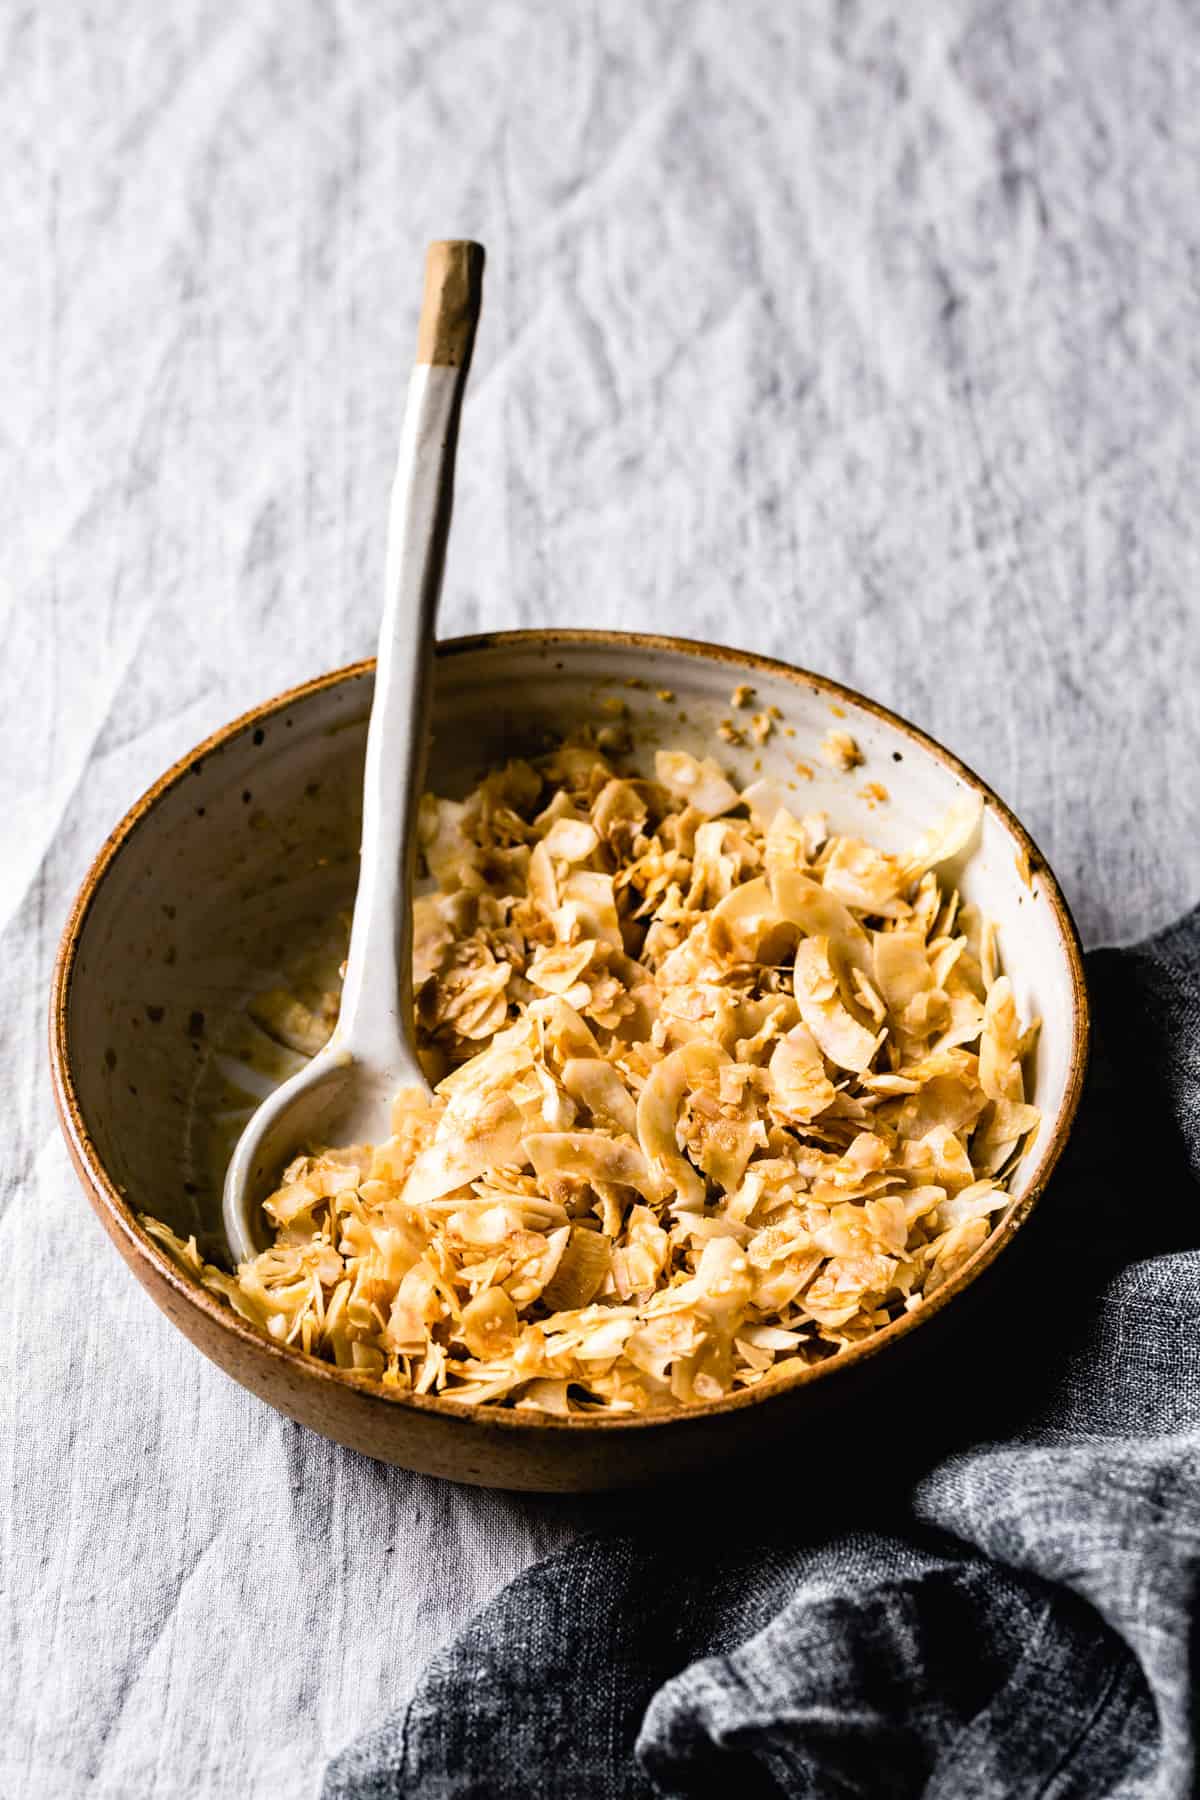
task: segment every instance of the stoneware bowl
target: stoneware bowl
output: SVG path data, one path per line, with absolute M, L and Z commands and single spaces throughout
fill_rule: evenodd
M 1089 1022 L 1078 937 L 1054 877 L 1013 815 L 953 756 L 890 712 L 821 677 L 761 658 L 676 639 L 588 632 L 518 632 L 448 641 L 438 651 L 431 787 L 461 795 L 491 766 L 587 719 L 608 720 L 627 707 L 637 762 L 668 743 L 719 757 L 744 780 L 773 774 L 802 810 L 827 809 L 834 826 L 899 850 L 970 789 L 986 799 L 981 835 L 960 877 L 964 893 L 994 918 L 1022 1014 L 1043 1018 L 1030 1093 L 1043 1118 L 1012 1183 L 1013 1200 L 974 1259 L 925 1304 L 865 1343 L 793 1378 L 665 1418 L 557 1418 L 390 1393 L 372 1379 L 339 1371 L 253 1331 L 180 1271 L 137 1223 L 143 1211 L 196 1238 L 209 1260 L 226 1258 L 219 1200 L 225 1158 L 250 1109 L 297 1062 L 251 1023 L 246 1003 L 273 985 L 313 994 L 335 977 L 355 885 L 360 777 L 374 668 L 369 662 L 324 676 L 229 724 L 161 778 L 112 833 L 86 878 L 63 936 L 53 981 L 50 1054 L 62 1126 L 82 1184 L 121 1254 L 161 1308 L 204 1353 L 255 1394 L 316 1431 L 382 1460 L 478 1485 L 566 1491 L 632 1485 L 763 1450 L 870 1399 L 882 1374 L 924 1340 L 1018 1232 L 1039 1198 L 1071 1128 L 1085 1072 Z M 736 683 L 753 684 L 756 706 L 777 705 L 783 720 L 765 747 L 729 748 L 713 736 Z M 866 762 L 847 774 L 826 767 L 817 749 L 831 727 L 851 732 Z

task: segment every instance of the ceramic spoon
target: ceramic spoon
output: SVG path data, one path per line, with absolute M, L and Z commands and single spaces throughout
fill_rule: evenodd
M 389 515 L 385 597 L 366 753 L 360 873 L 338 1024 L 327 1046 L 258 1108 L 239 1140 L 226 1174 L 222 1203 L 229 1247 L 238 1262 L 253 1256 L 268 1241 L 261 1205 L 294 1154 L 321 1143 L 374 1143 L 391 1136 L 391 1104 L 399 1088 L 426 1084 L 414 1042 L 411 970 L 411 895 L 418 804 L 423 785 L 435 617 L 449 527 L 458 421 L 480 304 L 483 249 L 472 242 L 440 242 L 429 248 L 416 360 L 410 381 Z

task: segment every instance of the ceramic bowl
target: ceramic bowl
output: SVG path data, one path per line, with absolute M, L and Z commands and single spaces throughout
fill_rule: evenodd
M 230 724 L 163 776 L 116 828 L 87 876 L 65 930 L 53 980 L 51 1031 L 54 1083 L 63 1129 L 83 1186 L 122 1255 L 162 1309 L 202 1351 L 253 1392 L 312 1429 L 380 1459 L 458 1480 L 500 1487 L 568 1491 L 634 1484 L 759 1449 L 848 1401 L 948 1311 L 1007 1246 L 1035 1206 L 1068 1136 L 1082 1086 L 1089 1034 L 1079 939 L 1054 877 L 1015 817 L 956 758 L 892 713 L 821 677 L 761 658 L 673 638 L 568 631 L 507 633 L 445 642 L 438 651 L 431 786 L 462 794 L 491 766 L 579 723 L 627 708 L 637 760 L 668 744 L 719 757 L 744 780 L 773 774 L 802 810 L 826 809 L 834 827 L 900 849 L 969 789 L 986 800 L 980 839 L 960 875 L 963 892 L 995 919 L 1022 1015 L 1043 1018 L 1030 1093 L 1043 1119 L 1012 1181 L 1012 1200 L 979 1253 L 936 1296 L 865 1343 L 793 1378 L 665 1418 L 558 1418 L 395 1394 L 259 1335 L 179 1271 L 137 1222 L 148 1211 L 223 1259 L 219 1185 L 229 1147 L 254 1102 L 295 1063 L 248 1023 L 247 1000 L 277 982 L 328 981 L 354 892 L 359 824 L 357 802 L 374 672 L 369 662 L 318 678 Z M 730 748 L 713 736 L 737 682 L 783 716 L 764 747 Z M 832 727 L 852 733 L 866 760 L 845 774 L 820 760 L 820 742 Z

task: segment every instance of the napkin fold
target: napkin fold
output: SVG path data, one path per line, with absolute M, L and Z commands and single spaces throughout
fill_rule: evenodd
M 1041 1204 L 995 1272 L 990 1299 L 878 1408 L 814 1427 L 783 1456 L 669 1489 L 592 1501 L 584 1537 L 508 1585 L 431 1663 L 407 1705 L 329 1764 L 322 1800 L 504 1800 L 541 1792 L 566 1800 L 640 1800 L 644 1796 L 898 1796 L 1163 1800 L 1195 1791 L 1197 1592 L 1200 1534 L 1200 909 L 1141 945 L 1088 957 L 1097 1034 L 1088 1089 L 1070 1151 Z

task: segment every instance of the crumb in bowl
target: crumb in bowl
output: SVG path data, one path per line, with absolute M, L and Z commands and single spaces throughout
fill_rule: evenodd
M 856 739 L 849 733 L 840 729 L 830 729 L 823 740 L 820 749 L 821 758 L 831 767 L 848 773 L 863 763 L 865 759 Z
M 1008 1199 L 1006 1179 L 1040 1116 L 1026 1101 L 1022 1066 L 1038 1027 L 1021 1023 L 992 929 L 937 872 L 972 841 L 980 806 L 964 802 L 899 856 L 830 829 L 824 814 L 793 815 L 770 780 L 739 791 L 714 759 L 661 749 L 653 781 L 623 773 L 593 733 L 533 761 L 510 761 L 461 802 L 426 796 L 420 821 L 424 866 L 436 889 L 414 902 L 414 968 L 420 1048 L 434 1088 L 398 1094 L 386 1143 L 318 1149 L 292 1162 L 265 1206 L 275 1242 L 230 1275 L 152 1218 L 145 1228 L 209 1289 L 273 1338 L 402 1391 L 564 1414 L 672 1410 L 716 1399 L 837 1355 L 922 1303 L 982 1245 Z M 306 1044 L 332 1028 L 334 1000 L 302 1019 Z M 258 1011 L 298 1029 L 285 995 Z

